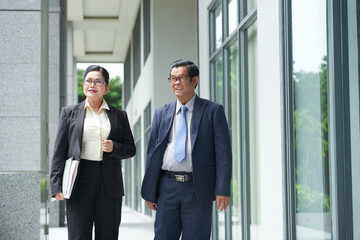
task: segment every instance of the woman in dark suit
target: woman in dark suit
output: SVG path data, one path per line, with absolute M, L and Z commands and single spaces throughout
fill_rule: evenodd
M 55 144 L 50 176 L 52 196 L 59 200 L 64 200 L 62 189 L 62 178 L 65 162 L 69 158 L 80 159 L 80 163 L 78 175 L 71 197 L 66 200 L 67 212 L 68 240 L 91 240 L 93 225 L 95 226 L 95 240 L 117 240 L 121 216 L 122 197 L 124 193 L 121 165 L 121 159 L 129 158 L 135 156 L 135 148 L 133 136 L 130 128 L 126 112 L 108 105 L 103 97 L 109 91 L 109 74 L 106 69 L 97 65 L 91 65 L 85 71 L 83 81 L 83 89 L 87 100 L 75 105 L 62 108 Z

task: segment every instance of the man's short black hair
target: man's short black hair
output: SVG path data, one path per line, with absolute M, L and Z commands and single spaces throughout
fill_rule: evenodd
M 109 75 L 108 71 L 104 68 L 98 65 L 89 65 L 91 66 L 87 67 L 84 73 L 83 80 L 85 80 L 86 75 L 90 72 L 95 71 L 99 71 L 102 75 L 105 81 L 106 87 L 109 83 Z
M 190 60 L 186 60 L 181 59 L 174 61 L 171 65 L 170 69 L 170 73 L 171 75 L 171 70 L 176 67 L 176 68 L 181 67 L 187 67 L 188 73 L 189 77 L 190 75 L 191 82 L 193 77 L 198 77 L 199 75 L 199 70 L 197 66 Z M 195 87 L 196 89 L 197 85 L 197 83 Z
M 187 67 L 189 76 L 192 78 L 192 77 L 199 76 L 199 72 L 198 67 L 190 60 L 186 60 L 180 59 L 175 61 L 171 64 L 170 71 L 175 67 L 179 67 L 183 66 Z

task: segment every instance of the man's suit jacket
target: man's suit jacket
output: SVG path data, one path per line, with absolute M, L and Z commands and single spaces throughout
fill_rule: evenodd
M 62 177 L 64 169 L 65 160 L 71 157 L 80 160 L 85 112 L 85 101 L 81 102 L 81 103 L 71 106 L 64 107 L 61 112 L 56 140 L 55 141 L 54 152 L 52 162 L 50 178 L 51 184 L 51 193 L 53 197 L 57 192 L 62 192 Z M 105 189 L 110 197 L 118 198 L 124 196 L 124 192 L 121 165 L 121 159 L 129 158 L 135 155 L 135 148 L 133 136 L 129 124 L 126 112 L 111 106 L 108 107 L 111 109 L 106 111 L 110 122 L 111 128 L 108 139 L 113 141 L 113 151 L 110 153 L 103 152 L 103 165 Z M 81 172 L 81 165 L 79 170 Z
M 231 145 L 229 131 L 223 107 L 222 105 L 200 98 L 196 96 L 191 124 L 191 136 L 193 175 L 193 182 L 197 199 L 202 202 L 215 200 L 216 195 L 230 196 L 230 185 L 232 169 L 232 158 Z M 156 203 L 158 196 L 158 184 L 159 182 L 164 153 L 168 143 L 176 108 L 176 100 L 161 107 L 155 111 L 148 144 L 146 170 L 142 185 L 141 193 L 143 198 L 148 201 Z

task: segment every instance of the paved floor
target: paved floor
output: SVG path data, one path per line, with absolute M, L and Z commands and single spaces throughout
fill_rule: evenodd
M 125 206 L 123 206 L 122 213 L 122 220 L 119 231 L 119 240 L 125 240 L 129 239 L 134 240 L 146 240 L 153 239 L 154 234 L 153 233 L 153 219 L 140 214 Z M 49 228 L 49 240 L 68 240 L 67 235 L 67 230 L 66 226 L 61 228 Z

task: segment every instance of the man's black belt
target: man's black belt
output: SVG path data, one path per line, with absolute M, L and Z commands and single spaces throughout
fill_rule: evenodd
M 192 180 L 192 173 L 181 173 L 173 172 L 165 170 L 161 170 L 161 173 L 166 176 L 177 181 L 178 182 L 188 182 Z

